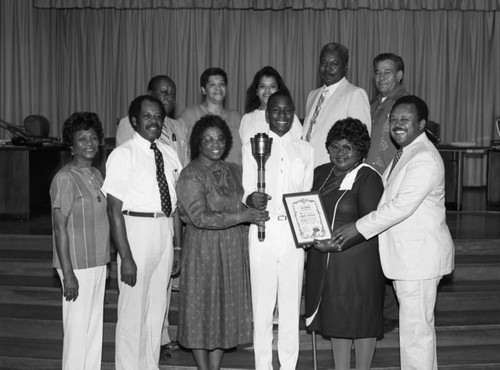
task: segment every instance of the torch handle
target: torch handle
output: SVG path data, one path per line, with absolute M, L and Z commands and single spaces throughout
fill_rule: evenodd
M 257 187 L 259 192 L 264 193 L 265 193 L 265 170 L 263 169 L 259 169 L 258 172 L 258 180 Z M 259 224 L 258 229 L 258 240 L 262 243 L 265 239 L 265 226 L 260 226 Z

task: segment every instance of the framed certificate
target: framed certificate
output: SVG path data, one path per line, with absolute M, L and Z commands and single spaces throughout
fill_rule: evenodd
M 296 245 L 298 248 L 304 245 L 313 243 L 315 239 L 318 240 L 324 240 L 331 239 L 331 232 L 328 220 L 327 220 L 322 202 L 318 192 L 305 192 L 301 193 L 292 193 L 283 195 L 283 200 Z

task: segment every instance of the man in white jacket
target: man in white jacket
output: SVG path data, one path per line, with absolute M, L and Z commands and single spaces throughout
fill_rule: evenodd
M 371 123 L 369 99 L 365 90 L 350 83 L 346 79 L 349 51 L 345 46 L 337 43 L 328 43 L 321 50 L 318 70 L 323 86 L 310 92 L 307 100 L 305 121 L 304 121 L 302 138 L 311 143 L 315 150 L 315 167 L 330 161 L 328 154 L 324 148 L 325 140 L 330 129 L 338 120 L 350 117 L 358 119 L 367 126 L 369 134 L 371 130 Z
M 368 239 L 379 235 L 379 250 L 384 274 L 390 279 L 394 280 L 394 286 L 400 305 L 400 353 L 402 370 L 437 370 L 436 341 L 434 322 L 434 312 L 438 285 L 443 275 L 451 273 L 454 265 L 454 246 L 446 222 L 444 199 L 444 166 L 440 154 L 424 133 L 428 115 L 427 103 L 415 96 L 403 96 L 396 101 L 390 114 L 390 125 L 391 135 L 400 149 L 384 173 L 383 178 L 385 189 L 377 209 L 354 223 L 342 226 L 333 233 L 332 242 L 337 251 L 342 251 L 348 240 L 361 236 Z

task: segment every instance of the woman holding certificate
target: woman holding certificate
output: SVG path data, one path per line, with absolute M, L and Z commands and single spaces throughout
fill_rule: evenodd
M 350 353 L 354 341 L 356 355 L 356 369 L 370 369 L 377 337 L 383 336 L 383 314 L 384 280 L 378 252 L 378 238 L 367 240 L 361 239 L 351 241 L 356 246 L 342 252 L 333 241 L 318 242 L 308 251 L 306 274 L 306 324 L 308 330 L 316 331 L 330 338 L 334 355 L 335 370 L 350 369 Z M 318 191 L 322 199 L 328 219 L 334 229 L 341 225 L 352 222 L 375 210 L 383 191 L 382 180 L 377 171 L 364 163 L 370 144 L 370 138 L 366 126 L 357 119 L 347 118 L 336 122 L 328 134 L 326 141 L 326 148 L 330 157 L 330 162 L 315 168 L 313 191 Z

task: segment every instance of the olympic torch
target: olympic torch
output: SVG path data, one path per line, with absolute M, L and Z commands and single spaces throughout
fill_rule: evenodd
M 253 156 L 257 162 L 258 168 L 257 170 L 258 174 L 258 178 L 257 187 L 259 192 L 265 193 L 265 165 L 267 161 L 271 154 L 272 139 L 267 134 L 263 133 L 257 133 L 254 137 L 250 139 L 251 143 L 252 153 Z M 264 241 L 265 237 L 265 226 L 258 226 L 258 237 L 259 241 Z

